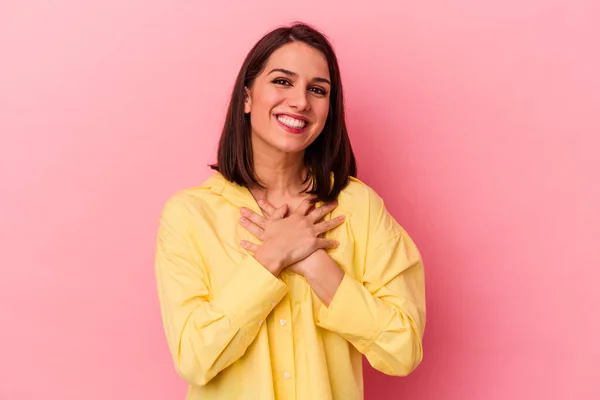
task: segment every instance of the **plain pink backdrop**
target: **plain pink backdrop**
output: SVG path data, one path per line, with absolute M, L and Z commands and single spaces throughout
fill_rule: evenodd
M 475 1 L 384 2 L 308 1 L 293 4 L 280 1 L 35 1 L 0 1 L 0 271 L 0 400 L 113 400 L 175 400 L 184 398 L 185 384 L 174 373 L 162 329 L 155 289 L 153 262 L 157 218 L 166 198 L 180 188 L 196 185 L 209 175 L 232 82 L 247 51 L 268 29 L 299 19 L 314 24 L 330 35 L 340 60 L 346 92 L 348 123 L 360 170 L 359 177 L 378 191 L 395 217 L 413 236 L 424 255 L 427 272 L 428 323 L 425 336 L 425 360 L 409 378 L 394 378 L 366 369 L 366 398 L 372 400 L 401 399 L 599 399 L 599 245 L 600 47 L 600 8 L 597 1 Z

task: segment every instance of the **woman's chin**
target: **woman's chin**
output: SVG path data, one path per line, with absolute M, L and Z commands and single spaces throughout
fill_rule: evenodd
M 275 135 L 271 135 L 268 137 L 262 137 L 261 140 L 256 140 L 252 143 L 256 151 L 260 148 L 265 149 L 269 147 L 271 151 L 275 151 L 281 153 L 289 153 L 291 154 L 303 152 L 311 142 L 307 142 L 308 137 L 301 138 L 294 135 L 285 134 L 283 135 L 279 132 Z
M 284 153 L 299 153 L 305 150 L 307 146 L 305 142 L 301 142 L 297 140 L 279 140 L 273 145 L 277 150 Z
M 307 147 L 291 146 L 288 146 L 284 147 L 279 147 L 276 149 L 283 153 L 292 154 L 302 153 L 306 148 Z

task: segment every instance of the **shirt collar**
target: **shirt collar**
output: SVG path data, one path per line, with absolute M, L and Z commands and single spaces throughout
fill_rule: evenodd
M 251 193 L 249 189 L 234 182 L 228 180 L 219 172 L 215 172 L 207 181 L 206 183 L 212 191 L 221 196 L 228 201 L 238 207 L 245 207 L 250 209 L 256 213 L 262 216 L 262 211 Z M 320 201 L 315 204 L 319 206 L 324 204 Z M 331 173 L 332 177 L 333 180 L 333 173 Z
M 223 197 L 224 199 L 238 207 L 245 207 L 250 209 L 261 216 L 262 212 L 255 199 L 247 188 L 236 183 L 228 180 L 219 172 L 217 172 L 207 180 L 207 184 L 213 192 Z

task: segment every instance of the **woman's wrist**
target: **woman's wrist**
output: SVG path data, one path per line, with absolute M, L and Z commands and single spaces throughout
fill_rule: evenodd
M 267 250 L 266 252 L 262 245 L 254 254 L 254 258 L 270 272 L 275 276 L 278 276 L 283 268 L 283 262 L 280 258 L 271 256 Z

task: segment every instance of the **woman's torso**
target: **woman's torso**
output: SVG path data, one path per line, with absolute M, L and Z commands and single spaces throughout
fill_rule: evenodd
M 284 270 L 279 277 L 288 286 L 289 292 L 275 307 L 261 326 L 258 335 L 241 358 L 222 371 L 205 386 L 190 386 L 187 399 L 287 399 L 350 400 L 363 398 L 362 356 L 352 344 L 339 335 L 316 326 L 319 311 L 324 305 L 312 291 L 304 277 Z M 257 213 L 262 213 L 248 190 L 225 180 L 218 172 L 198 187 L 186 191 L 192 198 L 194 220 L 190 223 L 200 239 L 194 244 L 206 268 L 211 294 L 216 296 L 248 253 L 239 244 L 241 240 L 260 242 L 239 224 L 240 208 L 247 207 Z M 339 240 L 340 246 L 327 252 L 347 274 L 360 281 L 363 271 L 368 228 L 367 202 L 369 197 L 366 186 L 356 179 L 352 179 L 338 198 L 338 207 L 323 219 L 327 220 L 343 214 L 346 218 L 344 224 L 327 233 L 324 237 Z

